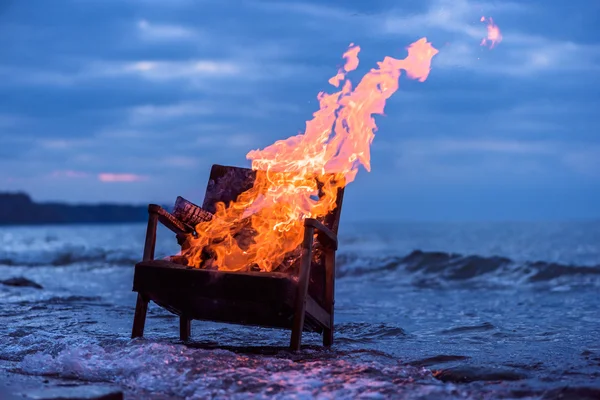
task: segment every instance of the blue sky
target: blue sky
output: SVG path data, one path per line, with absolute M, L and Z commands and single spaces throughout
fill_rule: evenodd
M 350 77 L 354 82 L 386 55 L 404 58 L 406 46 L 425 35 L 439 50 L 426 83 L 401 79 L 399 90 L 387 103 L 385 116 L 376 117 L 379 128 L 372 147 L 372 172 L 360 171 L 357 180 L 348 187 L 344 208 L 344 219 L 476 220 L 600 218 L 600 29 L 600 2 L 589 0 L 476 2 L 464 0 L 388 1 L 88 0 L 0 0 L 0 190 L 25 190 L 38 201 L 171 203 L 178 194 L 201 203 L 211 163 L 247 166 L 246 153 L 301 132 L 317 106 L 316 93 L 333 89 L 326 83 L 342 63 L 341 55 L 351 42 L 361 45 L 360 66 Z M 491 50 L 479 45 L 487 30 L 479 17 L 491 15 L 502 31 L 503 41 Z M 134 182 L 114 182 L 115 174 L 131 178 Z

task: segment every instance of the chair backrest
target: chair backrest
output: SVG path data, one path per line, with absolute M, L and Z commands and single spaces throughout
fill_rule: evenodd
M 240 194 L 252 188 L 256 177 L 256 171 L 246 168 L 227 166 L 215 165 L 212 166 L 208 183 L 202 208 L 214 214 L 216 211 L 216 203 L 223 202 L 228 206 L 231 201 L 235 201 Z
M 217 165 L 213 165 L 211 171 L 202 208 L 212 213 L 216 213 L 216 204 L 221 201 L 227 205 L 232 201 L 235 201 L 239 195 L 253 187 L 257 171 L 247 168 Z M 342 203 L 343 199 L 343 188 L 338 191 L 336 208 L 324 218 L 323 223 L 337 234 L 338 229 Z

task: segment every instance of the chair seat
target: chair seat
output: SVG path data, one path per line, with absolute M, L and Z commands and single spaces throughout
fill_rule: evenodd
M 185 315 L 188 319 L 206 320 L 238 324 L 291 329 L 298 284 L 296 277 L 284 273 L 248 272 L 229 272 L 191 268 L 163 260 L 153 260 L 136 263 L 133 284 L 133 290 L 146 296 L 160 306 L 177 315 Z M 324 326 L 329 328 L 330 320 L 328 314 L 309 294 L 306 300 L 306 318 L 304 331 L 322 332 Z

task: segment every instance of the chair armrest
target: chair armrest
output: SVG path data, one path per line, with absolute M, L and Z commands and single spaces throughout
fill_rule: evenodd
M 304 226 L 314 228 L 317 232 L 317 238 L 321 244 L 333 250 L 337 250 L 338 244 L 337 235 L 331 230 L 323 224 L 317 220 L 312 218 L 306 218 L 304 221 Z
M 158 219 L 162 224 L 175 233 L 179 235 L 184 234 L 196 234 L 194 227 L 191 226 L 177 219 L 174 215 L 170 213 L 160 206 L 155 204 L 150 204 L 148 207 L 149 214 L 156 214 L 158 217 Z

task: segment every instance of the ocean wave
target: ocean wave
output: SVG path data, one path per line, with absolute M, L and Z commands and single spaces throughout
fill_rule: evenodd
M 401 281 L 407 279 L 414 285 L 426 287 L 436 287 L 450 282 L 459 283 L 471 283 L 485 281 L 489 283 L 541 283 L 561 281 L 567 283 L 574 280 L 580 283 L 600 283 L 600 265 L 586 265 L 564 264 L 547 261 L 517 261 L 507 257 L 497 256 L 468 255 L 431 251 L 414 250 L 407 255 L 374 256 L 367 253 L 356 253 L 338 252 L 336 276 L 341 279 L 386 273 L 398 274 Z M 9 266 L 55 266 L 60 267 L 73 265 L 120 266 L 130 266 L 140 261 L 140 257 L 129 249 L 81 248 L 63 248 L 57 251 L 39 251 L 17 252 L 0 254 L 0 265 Z
M 401 327 L 393 325 L 381 324 L 357 323 L 345 323 L 336 325 L 337 342 L 358 342 L 365 343 L 380 340 L 385 338 L 396 339 L 407 337 L 408 335 Z
M 337 260 L 336 277 L 341 278 L 360 277 L 385 273 L 400 273 L 414 284 L 424 286 L 435 286 L 447 282 L 472 282 L 484 280 L 496 283 L 508 282 L 513 283 L 538 283 L 575 280 L 579 283 L 600 283 L 600 265 L 591 266 L 569 265 L 543 261 L 516 261 L 506 257 L 494 256 L 467 255 L 416 250 L 405 256 L 388 256 L 376 257 L 347 253 L 338 255 Z
M 240 353 L 220 349 L 208 350 L 192 348 L 175 344 L 139 341 L 128 343 L 109 345 L 88 344 L 76 346 L 69 344 L 59 351 L 41 351 L 25 354 L 19 365 L 20 371 L 27 374 L 42 375 L 91 382 L 112 382 L 127 388 L 132 397 L 150 393 L 183 398 L 328 398 L 377 398 L 400 397 L 410 399 L 429 397 L 442 398 L 456 398 L 457 390 L 453 385 L 440 384 L 427 369 L 398 363 L 384 364 L 374 361 L 364 361 L 347 356 L 339 355 L 323 359 L 314 359 L 308 349 L 298 356 L 284 351 L 274 356 L 268 356 Z M 465 390 L 459 398 L 470 398 Z
M 141 256 L 136 257 L 129 252 L 121 250 L 111 250 L 99 248 L 91 249 L 63 249 L 56 251 L 38 251 L 34 250 L 26 252 L 16 252 L 0 254 L 0 265 L 9 266 L 55 266 L 60 267 L 81 264 L 120 265 L 132 265 L 140 261 Z

